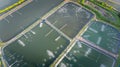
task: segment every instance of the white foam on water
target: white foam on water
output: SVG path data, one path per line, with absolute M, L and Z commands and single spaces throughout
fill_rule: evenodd
M 24 47 L 25 45 L 25 43 L 23 41 L 19 40 L 17 42 Z
M 82 10 L 82 8 L 81 7 L 77 7 L 76 9 L 76 13 L 83 11 Z
M 35 32 L 31 30 L 30 30 L 32 34 L 36 34 L 36 32 Z
M 54 25 L 59 21 L 57 20 L 52 24 Z
M 82 45 L 78 40 L 77 44 L 79 48 L 82 48 Z
M 20 57 L 23 58 L 24 58 L 24 56 Z
M 18 59 L 20 56 L 21 55 L 17 55 Z
M 77 62 L 77 60 L 75 59 L 72 60 L 75 62 Z
M 45 62 L 48 60 L 44 59 L 44 63 Z
M 70 57 L 71 56 L 74 54 L 70 53 Z
M 85 52 L 85 56 L 88 56 L 91 52 L 92 49 L 90 48 Z
M 120 41 L 120 39 L 116 37 L 111 37 L 113 38 L 119 41 Z
M 102 33 L 105 29 L 105 25 L 102 25 L 101 29 Z
M 57 11 L 59 12 L 57 13 L 67 13 L 68 9 L 67 11 L 67 8 L 63 7 Z
M 28 36 L 24 34 L 25 38 L 27 38 L 28 40 Z
M 97 44 L 98 45 L 99 45 L 102 39 L 102 37 L 98 37 Z
M 93 31 L 94 33 L 98 33 L 98 31 L 90 27 L 89 30 Z
M 49 36 L 54 30 L 52 28 L 46 35 L 45 33 L 45 37 Z
M 91 36 L 87 34 L 82 36 L 85 38 L 87 38 Z
M 61 37 L 62 36 L 58 36 L 55 40 L 56 41 L 58 41 Z
M 76 49 L 75 51 L 74 49 L 73 53 L 77 53 Z
M 57 50 L 61 48 L 57 47 Z
M 60 45 L 61 49 L 63 46 L 64 45 Z
M 75 11 L 75 15 L 78 16 L 79 14 L 78 13 L 82 11 L 82 8 L 81 7 L 77 7 Z
M 17 67 L 21 66 L 19 65 L 21 64 L 17 64 Z
M 11 61 L 11 58 L 9 58 L 8 61 Z
M 86 18 L 89 19 L 91 17 L 90 13 L 85 11 L 85 12 L 87 16 Z
M 60 63 L 60 67 L 67 67 L 64 63 Z
M 56 54 L 57 54 L 57 51 L 53 52 Z
M 103 64 L 101 64 L 100 67 L 107 67 Z
M 15 59 L 14 55 L 12 58 L 13 59 Z
M 42 65 L 43 66 L 45 66 L 44 62 Z
M 112 48 L 112 52 L 116 52 L 116 49 Z
M 52 59 L 52 57 L 49 57 L 49 59 Z
M 67 56 L 64 56 L 69 60 L 71 60 L 71 58 Z
M 39 26 L 41 29 L 43 27 L 43 23 L 40 23 Z
M 78 51 L 77 49 L 77 53 L 80 53 L 79 49 Z
M 49 57 L 55 58 L 55 56 L 53 52 L 49 50 L 46 50 L 47 53 Z

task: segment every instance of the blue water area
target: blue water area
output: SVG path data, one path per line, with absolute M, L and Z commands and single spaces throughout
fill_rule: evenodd
M 57 32 L 55 30 L 50 33 L 50 32 L 52 29 L 51 27 L 45 24 L 44 23 L 42 27 L 38 27 L 40 26 L 38 25 L 30 31 L 25 34 L 17 40 L 10 44 L 4 48 L 3 49 L 4 54 L 3 57 L 6 61 L 8 66 L 15 67 L 49 67 L 49 65 L 51 65 L 55 59 L 59 56 L 64 49 L 68 46 L 69 42 L 66 38 L 63 37 Z
M 85 39 L 90 41 L 97 45 L 98 45 L 103 48 L 113 53 L 117 54 L 119 50 L 120 42 L 120 31 L 119 31 L 113 27 L 107 24 L 105 24 L 100 21 L 93 21 L 89 28 L 88 29 L 83 35 L 83 36 Z
M 55 23 L 54 26 L 55 24 L 55 27 L 59 28 L 59 29 L 63 27 L 65 28 L 61 29 L 61 31 L 71 38 L 74 38 L 83 27 L 94 17 L 94 14 L 87 10 L 88 9 L 83 8 L 80 6 L 71 2 L 70 2 L 68 3 L 67 3 L 62 7 L 59 9 L 53 14 L 47 18 L 48 21 L 52 23 Z
M 64 64 L 64 67 L 112 67 L 114 62 L 114 59 L 97 51 L 97 50 L 92 49 L 92 48 L 86 45 L 89 45 L 83 42 L 79 41 L 78 42 L 77 41 L 75 45 L 71 50 L 66 56 L 65 58 L 64 56 L 64 58 L 58 66 L 59 67 L 63 67 Z
M 0 20 L 0 32 L 1 30 L 0 35 L 0 39 L 3 41 L 7 41 L 9 40 L 21 32 L 30 25 L 37 21 L 37 19 L 41 17 L 56 6 L 62 2 L 64 0 L 51 0 L 53 1 L 49 0 L 33 0 L 33 1 L 24 7 L 20 9 L 13 13 L 12 14 L 12 18 L 10 15 L 8 16 L 4 19 Z M 16 1 L 18 0 L 10 0 L 11 2 Z M 0 4 L 1 6 L 1 1 Z M 50 5 L 45 5 L 48 4 Z

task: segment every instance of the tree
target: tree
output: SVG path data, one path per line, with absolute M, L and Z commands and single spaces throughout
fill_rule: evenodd
M 118 14 L 118 15 L 120 19 L 120 11 Z
M 85 2 L 85 0 L 81 0 L 81 3 L 84 4 Z

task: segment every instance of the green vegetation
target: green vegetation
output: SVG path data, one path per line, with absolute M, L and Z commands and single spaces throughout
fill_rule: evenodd
M 0 58 L 0 66 L 2 66 L 2 63 Z
M 81 0 L 81 3 L 84 4 L 85 2 L 85 0 Z
M 113 8 L 113 7 L 104 2 L 96 0 L 88 0 L 91 2 L 99 6 L 108 10 L 111 10 L 112 12 Z
M 113 7 L 104 2 L 101 1 L 98 1 L 98 0 L 88 0 L 94 4 L 98 6 L 99 6 L 105 9 L 106 11 L 110 12 L 112 14 L 112 16 L 114 16 L 116 18 L 116 22 L 109 21 L 109 19 L 106 19 L 106 20 L 104 19 L 104 21 L 106 21 L 115 26 L 117 26 L 118 28 L 120 28 L 120 17 L 118 16 L 118 12 L 116 10 L 113 9 Z M 117 22 L 117 23 L 116 23 Z
M 0 67 L 2 67 L 2 61 L 0 57 Z M 1 58 L 1 54 L 0 56 Z
M 97 1 L 98 0 L 88 0 L 94 4 L 103 8 L 107 11 L 111 13 L 112 16 L 116 18 L 116 22 L 111 21 L 104 16 L 100 14 L 102 13 L 99 13 L 96 9 L 85 4 L 83 3 L 86 1 L 82 0 L 78 0 L 78 4 L 79 3 L 83 6 L 90 10 L 96 14 L 96 18 L 100 20 L 102 20 L 108 23 L 109 23 L 114 26 L 118 29 L 120 30 L 120 17 L 118 15 L 118 11 L 117 13 L 114 9 L 113 11 L 113 7 L 110 6 L 105 3 Z
M 119 12 L 115 10 L 112 6 L 109 5 L 105 2 L 103 2 L 99 0 L 88 0 L 93 3 L 94 3 L 94 4 L 99 6 L 109 11 L 111 11 L 117 14 L 119 13 Z
M 4 43 L 2 42 L 0 42 L 0 47 L 4 46 Z

